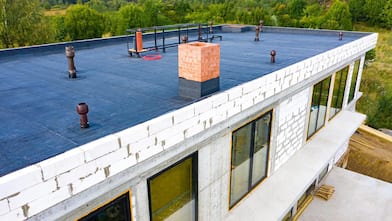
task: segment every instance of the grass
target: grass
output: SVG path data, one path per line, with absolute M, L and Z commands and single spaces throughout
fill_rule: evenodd
M 47 16 L 64 16 L 66 14 L 66 10 L 68 9 L 65 8 L 53 8 L 55 9 L 46 10 L 44 11 L 44 15 Z
M 363 96 L 359 101 L 357 105 L 357 110 L 367 115 L 368 116 L 367 123 L 370 126 L 376 128 L 385 128 L 392 129 L 392 32 L 389 30 L 373 27 L 369 27 L 359 24 L 354 27 L 356 31 L 378 32 L 379 36 L 378 42 L 375 50 L 376 54 L 374 61 L 367 61 L 363 72 L 360 90 L 363 92 Z

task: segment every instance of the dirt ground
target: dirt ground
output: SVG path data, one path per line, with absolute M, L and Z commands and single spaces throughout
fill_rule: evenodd
M 349 144 L 349 149 L 347 165 L 347 169 L 385 181 L 392 183 L 392 136 L 391 139 L 383 139 L 370 133 L 366 130 L 359 129 L 352 137 Z

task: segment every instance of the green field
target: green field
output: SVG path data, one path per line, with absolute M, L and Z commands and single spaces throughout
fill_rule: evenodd
M 366 123 L 370 126 L 376 128 L 387 128 L 392 129 L 392 32 L 389 30 L 378 28 L 369 27 L 361 25 L 356 25 L 355 30 L 359 31 L 378 32 L 379 36 L 374 59 L 369 59 L 366 63 L 363 74 L 360 89 L 363 93 L 363 97 L 359 101 L 357 105 L 357 111 L 366 114 L 368 117 Z

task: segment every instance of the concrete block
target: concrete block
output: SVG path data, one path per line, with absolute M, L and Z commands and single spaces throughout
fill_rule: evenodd
M 54 178 L 51 179 L 33 186 L 20 192 L 19 194 L 8 198 L 9 202 L 9 207 L 10 205 L 11 210 L 16 209 L 20 207 L 41 197 L 49 194 L 57 189 L 56 183 Z
M 233 116 L 241 112 L 241 107 L 240 105 L 236 105 L 235 107 L 235 103 L 237 102 L 234 101 L 229 103 L 228 102 L 227 116 L 228 118 Z M 232 106 L 231 108 L 229 107 Z
M 261 87 L 263 85 L 260 85 L 260 81 L 258 81 L 257 79 L 246 83 L 242 85 L 243 87 L 243 93 L 244 95 L 254 91 Z
M 254 104 L 260 103 L 261 102 L 265 100 L 265 93 L 261 90 L 260 89 L 258 94 L 254 99 Z
M 29 203 L 28 215 L 29 217 L 39 213 L 48 208 L 70 197 L 70 194 L 68 188 L 61 188 L 56 191 L 42 197 L 41 197 L 34 201 Z
M 70 171 L 57 176 L 58 185 L 60 188 L 64 187 L 78 179 L 83 179 L 97 172 L 99 168 L 97 166 L 95 161 L 91 161 L 89 162 L 84 164 L 78 167 L 73 169 Z
M 163 147 L 160 145 L 152 146 L 150 146 L 145 149 L 138 152 L 137 155 L 136 159 L 138 163 L 143 161 L 153 156 L 158 153 L 163 151 Z
M 0 216 L 10 212 L 10 209 L 7 199 L 2 199 L 4 200 L 0 200 Z
M 193 117 L 194 117 L 195 114 L 194 109 L 194 105 L 190 105 L 182 108 L 173 112 L 174 125 L 175 125 Z
M 242 86 L 238 86 L 233 88 L 232 88 L 227 91 L 228 95 L 229 102 L 230 101 L 232 101 L 242 96 L 243 92 L 243 90 Z
M 43 176 L 44 179 L 47 180 L 60 174 L 64 173 L 85 163 L 85 158 L 83 150 L 82 150 L 78 148 L 74 148 L 64 153 L 48 159 L 37 164 L 41 167 Z
M 141 139 L 148 137 L 147 123 L 143 123 L 138 125 L 137 125 L 119 132 L 115 134 L 114 135 L 120 138 L 121 144 L 122 147 L 126 147 L 128 144 L 133 143 Z
M 87 176 L 73 181 L 71 185 L 72 185 L 72 191 L 71 191 L 73 195 L 77 194 L 88 188 L 93 186 L 93 185 L 97 184 L 102 181 L 106 178 L 104 170 L 98 170 L 94 173 L 90 174 Z M 110 172 L 110 167 L 109 170 Z
M 209 111 L 213 108 L 212 104 L 213 100 L 212 98 L 207 98 L 209 99 L 205 99 L 198 102 L 194 104 L 195 112 L 195 116 L 202 114 Z
M 254 103 L 253 99 L 255 95 L 255 93 L 253 92 L 242 96 L 241 99 L 242 104 L 241 105 L 241 110 L 243 110 L 247 109 L 252 106 L 254 105 Z
M 222 122 L 227 119 L 227 110 L 223 108 L 218 108 L 220 109 L 216 109 L 213 111 L 213 115 L 211 119 L 211 126 L 218 124 Z
M 167 149 L 183 141 L 184 139 L 184 135 L 182 130 L 181 133 L 176 133 L 169 137 L 167 137 L 164 141 L 163 139 L 161 143 L 163 148 L 163 149 Z
M 144 150 L 151 146 L 153 146 L 157 144 L 158 140 L 157 141 L 156 137 L 149 137 L 144 139 L 143 139 L 135 143 L 130 144 L 128 149 L 129 153 L 127 154 L 134 154 Z
M 43 182 L 41 173 L 41 169 L 37 166 L 36 165 L 32 165 L 6 175 L 2 177 L 0 177 L 0 199 L 2 199 L 14 194 L 16 194 L 25 189 L 31 186 L 33 186 L 39 183 Z
M 111 176 L 115 175 L 133 166 L 137 163 L 136 159 L 134 155 L 131 156 L 125 159 L 121 160 L 118 161 L 112 164 L 111 165 L 109 169 L 110 173 L 110 177 Z
M 0 220 L 5 221 L 20 221 L 25 220 L 28 218 L 24 216 L 23 212 L 24 211 L 20 208 L 13 210 L 5 214 L 1 215 L 0 216 Z
M 175 126 L 176 128 L 176 130 L 182 130 L 182 134 L 184 134 L 184 130 L 188 130 L 187 129 L 192 127 L 198 124 L 199 120 L 199 117 L 195 117 L 188 119 L 180 123 Z
M 225 93 L 220 93 L 211 97 L 212 101 L 212 104 L 213 108 L 216 108 L 227 102 L 229 98 L 228 93 L 224 92 Z
M 86 162 L 88 162 L 96 159 L 111 152 L 119 149 L 120 147 L 118 140 L 118 137 L 117 137 L 113 135 L 109 135 L 104 137 L 86 144 L 79 147 L 79 149 L 83 150 L 84 152 Z
M 171 113 L 169 114 L 162 115 L 149 121 L 148 122 L 148 126 L 149 136 L 153 135 L 157 133 L 173 126 L 173 118 Z
M 184 134 L 185 138 L 189 138 L 199 133 L 204 130 L 203 126 L 199 124 L 198 124 L 196 125 L 195 125 L 185 130 L 184 129 Z
M 114 151 L 96 159 L 95 158 L 96 166 L 101 169 L 102 169 L 112 164 L 128 157 L 128 152 L 127 148 L 121 148 Z

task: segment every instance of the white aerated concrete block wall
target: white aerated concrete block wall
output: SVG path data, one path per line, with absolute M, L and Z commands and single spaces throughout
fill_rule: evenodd
M 156 154 L 169 149 L 175 145 L 224 121 L 237 114 L 293 86 L 307 85 L 304 81 L 326 69 L 342 65 L 363 54 L 376 46 L 377 34 L 371 34 L 360 39 L 297 63 L 290 66 L 205 99 L 178 110 L 163 115 L 115 134 L 97 140 L 36 164 L 4 176 L 0 178 L 0 220 L 23 220 L 57 204 L 94 185 L 151 157 Z M 288 158 L 283 156 L 285 152 L 290 155 L 294 150 L 299 148 L 300 144 L 293 139 L 293 150 L 284 151 L 289 144 L 283 140 L 278 149 L 277 162 L 278 166 Z M 296 114 L 298 118 L 303 118 L 302 110 L 296 110 L 291 114 Z M 291 137 L 295 136 L 282 128 L 282 132 Z M 42 196 L 38 198 L 30 193 L 36 191 Z M 298 130 L 302 127 L 294 123 L 294 127 Z M 290 101 L 282 106 L 290 105 Z M 40 190 L 48 188 L 52 191 Z M 17 198 L 22 193 L 23 197 Z
M 295 153 L 299 148 L 303 146 L 303 139 L 305 128 L 306 119 L 310 93 L 310 88 L 309 88 L 302 91 L 287 99 L 280 103 L 278 125 L 276 142 L 275 165 L 274 167 L 275 171 Z

